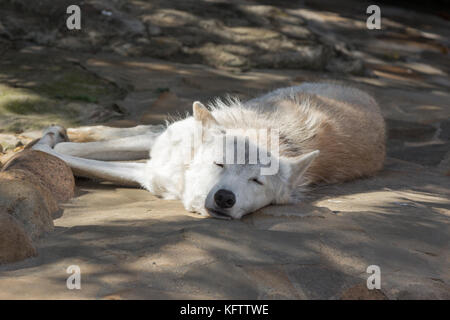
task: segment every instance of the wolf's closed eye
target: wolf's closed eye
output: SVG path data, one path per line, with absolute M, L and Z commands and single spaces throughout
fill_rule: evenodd
M 249 179 L 249 180 L 256 183 L 260 185 L 263 185 L 263 183 L 259 180 L 256 178 L 253 178 Z

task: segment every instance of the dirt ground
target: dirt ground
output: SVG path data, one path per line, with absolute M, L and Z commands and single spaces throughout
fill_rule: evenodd
M 362 88 L 372 94 L 380 104 L 388 126 L 388 155 L 384 170 L 375 177 L 338 185 L 318 186 L 307 193 L 305 201 L 299 206 L 267 207 L 239 221 L 224 221 L 201 217 L 185 211 L 180 202 L 159 200 L 145 191 L 78 179 L 75 198 L 64 205 L 64 210 L 54 222 L 55 230 L 36 241 L 37 256 L 20 262 L 0 266 L 0 299 L 339 299 L 343 298 L 410 299 L 450 299 L 450 61 L 449 57 L 450 25 L 448 13 L 438 8 L 394 7 L 381 3 L 382 30 L 368 30 L 366 25 L 368 1 L 302 1 L 293 3 L 288 1 L 82 1 L 82 30 L 69 32 L 65 27 L 67 1 L 36 1 L 29 5 L 21 0 L 0 1 L 0 161 L 4 162 L 51 123 L 73 126 L 96 124 L 130 126 L 142 123 L 159 125 L 169 116 L 185 115 L 195 100 L 207 101 L 229 93 L 246 99 L 278 87 L 295 85 L 316 80 L 339 80 Z M 378 265 L 381 271 L 381 290 L 370 291 L 365 288 L 369 265 Z M 66 268 L 77 264 L 81 270 L 81 290 L 68 290 Z

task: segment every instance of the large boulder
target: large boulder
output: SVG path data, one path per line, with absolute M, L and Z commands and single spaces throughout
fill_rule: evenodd
M 54 216 L 58 214 L 60 210 L 59 206 L 55 198 L 51 192 L 48 188 L 41 184 L 40 179 L 36 176 L 27 171 L 20 169 L 11 169 L 11 170 L 0 172 L 0 183 L 3 181 L 9 181 L 13 180 L 20 181 L 25 181 L 30 183 L 35 186 L 35 188 L 39 190 L 49 212 Z
M 28 181 L 22 180 L 16 180 L 0 179 L 0 213 L 9 214 L 22 224 L 27 235 L 33 240 L 38 238 L 48 232 L 53 231 L 53 221 L 51 213 L 44 199 L 39 187 Z
M 36 256 L 36 251 L 31 241 L 20 222 L 15 219 L 12 215 L 0 209 L 0 264 L 16 262 L 32 256 Z
M 37 254 L 32 241 L 53 230 L 53 218 L 61 212 L 57 203 L 69 200 L 74 194 L 75 181 L 71 170 L 62 160 L 43 152 L 32 150 L 24 150 L 11 158 L 3 167 L 0 173 L 0 263 L 6 263 L 18 261 Z
M 58 202 L 66 202 L 74 196 L 75 186 L 75 180 L 72 172 L 65 162 L 56 157 L 40 151 L 27 149 L 19 153 L 12 158 L 3 166 L 2 171 L 9 171 L 13 169 L 20 169 L 26 171 L 35 176 L 36 176 L 42 186 L 46 187 L 52 194 Z

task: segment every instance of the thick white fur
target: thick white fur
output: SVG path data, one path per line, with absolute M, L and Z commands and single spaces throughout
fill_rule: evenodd
M 62 129 L 57 127 L 50 128 L 35 148 L 59 157 L 65 161 L 80 175 L 109 180 L 117 183 L 129 185 L 139 184 L 154 194 L 166 199 L 180 199 L 187 210 L 216 217 L 239 219 L 244 215 L 270 204 L 292 203 L 301 199 L 302 186 L 323 181 L 332 183 L 373 175 L 382 167 L 385 153 L 385 141 L 384 122 L 377 104 L 372 97 L 360 90 L 333 83 L 306 83 L 300 86 L 280 89 L 246 102 L 241 102 L 236 99 L 218 100 L 207 109 L 199 102 L 194 103 L 194 115 L 172 123 L 162 130 L 153 126 L 141 126 L 130 129 L 114 129 L 103 127 L 69 129 L 69 135 L 79 136 L 89 132 L 98 136 L 97 140 L 108 140 L 86 143 L 58 143 L 50 139 L 49 135 L 57 136 Z M 261 175 L 261 164 L 217 163 L 223 160 L 216 152 L 223 136 L 232 135 L 239 141 L 246 138 L 245 133 L 248 129 L 278 130 L 280 135 L 279 152 L 276 159 L 279 163 L 279 170 L 274 175 Z M 230 190 L 235 196 L 235 204 L 230 208 L 219 207 L 214 197 L 219 190 Z M 150 160 L 145 163 L 113 163 L 99 160 L 133 160 L 150 151 Z M 192 138 L 201 130 L 201 143 L 192 149 L 192 156 L 186 161 L 186 145 L 191 146 Z M 272 147 L 261 146 L 258 139 L 247 139 L 249 145 L 273 151 Z M 237 128 L 244 132 L 241 136 L 234 133 Z

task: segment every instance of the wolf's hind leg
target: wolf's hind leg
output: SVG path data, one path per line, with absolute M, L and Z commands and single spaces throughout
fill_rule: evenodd
M 124 163 L 100 161 L 80 158 L 62 154 L 56 151 L 52 148 L 57 142 L 59 134 L 62 128 L 55 126 L 46 130 L 42 138 L 32 146 L 32 149 L 41 151 L 56 156 L 68 164 L 72 169 L 75 175 L 91 178 L 104 180 L 116 183 L 116 184 L 126 186 L 141 186 L 145 180 L 146 163 Z
M 148 159 L 151 148 L 159 134 L 160 133 L 147 133 L 147 134 L 110 140 L 80 143 L 72 142 L 64 142 L 56 144 L 54 150 L 62 154 L 89 159 L 109 161 L 128 160 L 133 160 Z

